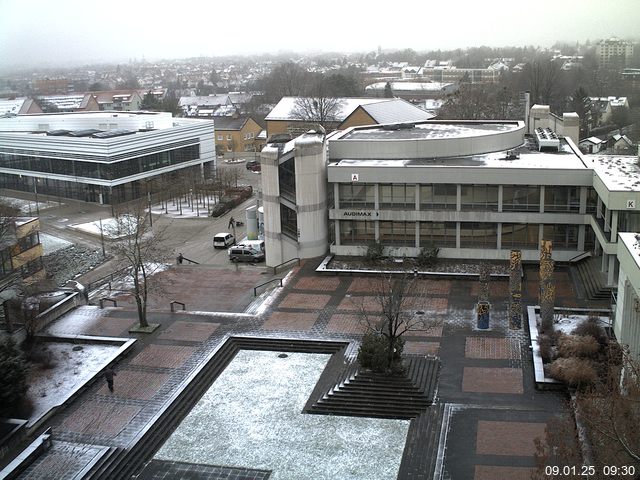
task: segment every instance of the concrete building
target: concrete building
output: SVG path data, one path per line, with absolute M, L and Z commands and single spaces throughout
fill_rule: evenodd
M 0 187 L 100 203 L 117 203 L 141 197 L 175 177 L 191 174 L 209 177 L 215 168 L 214 126 L 212 121 L 174 118 L 169 113 L 151 112 L 82 112 L 84 113 L 27 115 L 0 118 Z
M 615 334 L 620 343 L 629 346 L 630 353 L 636 360 L 640 361 L 640 234 L 634 233 L 620 233 L 619 247 L 617 255 L 619 266 L 619 273 L 617 295 L 617 301 L 615 306 L 614 329 Z
M 329 252 L 338 255 L 363 255 L 371 242 L 380 242 L 390 256 L 416 256 L 422 247 L 435 245 L 444 258 L 506 260 L 511 249 L 522 249 L 523 260 L 536 262 L 541 238 L 554 241 L 554 260 L 567 262 L 587 251 L 601 257 L 601 267 L 611 287 L 617 283 L 617 231 L 640 231 L 640 168 L 636 157 L 583 156 L 571 138 L 559 136 L 551 128 L 538 126 L 529 133 L 523 121 L 429 121 L 419 123 L 354 127 L 325 136 L 310 133 L 284 144 L 266 146 L 262 153 L 263 185 L 268 266 L 296 257 L 305 258 Z M 570 114 L 566 119 L 570 123 L 576 120 Z
M 596 56 L 600 67 L 608 67 L 622 70 L 625 66 L 627 61 L 633 56 L 633 44 L 619 39 L 613 36 L 612 38 L 601 40 L 596 47 Z
M 257 139 L 262 129 L 259 124 L 250 116 L 236 116 L 227 116 L 213 117 L 216 133 L 216 144 L 219 155 L 227 153 L 239 153 L 260 151 L 266 142 Z
M 393 96 L 410 101 L 416 101 L 428 99 L 438 99 L 454 93 L 457 89 L 457 85 L 450 83 L 428 82 L 397 82 L 380 82 L 369 85 L 365 87 L 365 94 L 374 97 L 384 97 L 386 92 L 387 84 L 392 89 Z
M 10 229 L 5 234 L 0 244 L 0 285 L 4 289 L 10 285 L 4 285 L 5 281 L 15 284 L 15 273 L 27 284 L 46 278 L 42 260 L 43 250 L 39 235 L 39 217 L 19 217 L 13 221 Z

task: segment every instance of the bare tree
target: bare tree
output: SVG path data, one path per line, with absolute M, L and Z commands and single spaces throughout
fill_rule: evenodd
M 5 246 L 4 242 L 5 242 L 10 234 L 14 231 L 15 227 L 15 221 L 20 213 L 19 209 L 8 203 L 0 201 L 0 248 Z
M 540 59 L 534 61 L 527 65 L 527 70 L 529 81 L 529 86 L 533 103 L 549 105 L 553 103 L 555 95 L 560 79 L 561 69 L 557 62 L 554 62 L 549 59 Z
M 381 336 L 386 339 L 387 369 L 391 369 L 399 358 L 403 345 L 402 336 L 411 331 L 428 331 L 441 324 L 440 319 L 426 318 L 423 310 L 424 288 L 422 283 L 412 273 L 408 272 L 400 276 L 382 274 L 374 281 L 375 301 L 380 311 L 375 314 L 370 313 L 370 307 L 363 302 L 358 306 L 361 322 L 368 332 Z
M 292 112 L 293 117 L 311 124 L 318 124 L 329 131 L 328 124 L 338 122 L 338 116 L 344 103 L 342 99 L 333 95 L 320 75 L 313 82 L 307 91 L 305 96 L 296 99 L 294 108 Z
M 145 208 L 145 201 L 140 201 L 120 207 L 115 217 L 115 224 L 105 227 L 106 232 L 117 239 L 112 244 L 113 253 L 128 269 L 128 274 L 133 282 L 133 295 L 136 301 L 138 317 L 140 326 L 144 328 L 149 326 L 147 319 L 147 307 L 148 295 L 151 289 L 151 276 L 154 272 L 154 264 L 161 263 L 166 260 L 169 249 L 163 245 L 164 235 L 164 230 L 158 227 L 154 230 L 151 226 Z

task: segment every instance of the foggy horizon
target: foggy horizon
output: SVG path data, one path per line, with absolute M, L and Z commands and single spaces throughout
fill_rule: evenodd
M 383 5 L 374 10 L 359 5 L 343 4 L 330 0 L 315 10 L 302 9 L 296 1 L 282 0 L 267 10 L 256 0 L 249 0 L 238 8 L 238 15 L 221 14 L 215 5 L 199 1 L 186 2 L 186 7 L 170 10 L 148 3 L 114 1 L 106 8 L 71 0 L 53 4 L 42 0 L 27 2 L 16 0 L 0 0 L 0 69 L 4 71 L 29 67 L 47 68 L 136 61 L 151 61 L 209 57 L 251 56 L 287 54 L 355 53 L 376 51 L 379 45 L 385 51 L 412 49 L 418 52 L 461 49 L 482 46 L 496 48 L 530 46 L 548 48 L 558 42 L 573 44 L 615 36 L 622 39 L 637 38 L 640 13 L 636 0 L 614 0 L 603 5 L 596 0 L 569 0 L 562 2 L 542 0 L 516 8 L 508 0 L 486 0 L 482 2 L 458 2 L 452 5 L 412 3 L 393 8 Z

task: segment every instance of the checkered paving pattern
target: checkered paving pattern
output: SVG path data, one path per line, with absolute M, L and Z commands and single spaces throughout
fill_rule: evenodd
M 67 478 L 69 472 L 80 471 L 86 464 L 99 455 L 102 449 L 92 445 L 76 445 L 61 441 L 54 441 L 51 446 L 46 456 L 36 458 L 33 462 L 22 474 L 19 478 L 45 478 L 56 479 Z
M 98 393 L 104 395 L 113 395 L 124 398 L 141 399 L 147 400 L 151 399 L 168 380 L 169 374 L 164 374 L 138 371 L 124 370 L 119 370 L 114 380 L 114 393 L 109 392 L 108 388 L 105 381 L 104 385 L 99 389 Z
M 407 354 L 426 355 L 437 355 L 439 350 L 440 345 L 439 342 L 428 342 L 410 341 L 406 341 L 404 348 L 403 353 Z
M 412 293 L 419 296 L 434 295 L 444 296 L 450 294 L 452 284 L 450 280 L 443 280 L 420 279 L 415 282 L 413 287 L 414 289 Z
M 132 405 L 123 405 L 115 403 L 92 401 L 86 401 L 78 409 L 64 419 L 59 428 L 65 430 L 76 433 L 89 434 L 94 434 L 109 437 L 114 437 L 127 426 L 141 409 L 141 407 Z
M 338 306 L 338 310 L 346 311 L 359 312 L 363 311 L 368 312 L 382 312 L 382 307 L 378 299 L 373 296 L 352 296 L 343 299 Z
M 340 278 L 336 277 L 301 277 L 295 284 L 293 288 L 297 290 L 305 290 L 328 291 L 335 291 L 340 284 Z
M 274 311 L 262 325 L 262 329 L 273 330 L 309 331 L 313 327 L 319 316 L 319 313 L 306 313 Z
M 535 438 L 545 438 L 545 433 L 546 423 L 514 422 L 491 421 L 479 420 L 476 439 L 476 454 L 485 455 L 533 456 L 536 452 L 534 441 Z
M 425 321 L 428 327 L 424 330 L 411 330 L 403 334 L 408 337 L 441 337 L 443 332 L 443 322 L 432 326 L 428 326 L 430 320 L 427 318 Z
M 519 344 L 514 339 L 490 337 L 467 337 L 465 347 L 465 357 L 469 358 L 484 359 L 510 359 L 519 360 L 521 357 Z
M 330 295 L 316 294 L 289 293 L 285 296 L 283 301 L 279 304 L 279 308 L 316 309 L 321 309 L 325 307 L 331 298 Z
M 339 333 L 360 335 L 366 333 L 367 329 L 363 317 L 359 315 L 343 314 L 333 314 L 326 326 L 326 332 Z
M 475 471 L 474 480 L 530 480 L 536 469 L 531 467 L 492 466 L 488 465 L 475 465 Z
M 523 379 L 522 370 L 510 368 L 494 368 L 472 367 L 464 367 L 462 385 L 462 391 L 466 392 L 487 393 L 520 394 L 524 393 L 523 386 Z
M 152 345 L 145 346 L 144 350 L 134 357 L 130 364 L 135 365 L 141 365 L 153 367 L 172 368 L 177 368 L 183 365 L 188 358 L 196 351 L 196 347 L 165 345 Z
M 199 342 L 206 341 L 217 329 L 221 325 L 218 323 L 191 322 L 186 321 L 175 321 L 172 325 L 159 334 L 158 338 L 165 340 L 188 341 Z
M 367 277 L 356 277 L 351 279 L 351 282 L 348 288 L 347 293 L 369 293 L 377 291 L 380 289 L 380 280 L 375 278 Z
M 128 331 L 130 327 L 137 323 L 130 318 L 119 318 L 108 316 L 112 310 L 85 309 L 74 312 L 74 316 L 78 315 L 83 317 L 83 321 L 73 323 L 69 321 L 60 320 L 55 322 L 47 329 L 48 333 L 55 335 L 79 335 L 102 336 L 128 336 Z

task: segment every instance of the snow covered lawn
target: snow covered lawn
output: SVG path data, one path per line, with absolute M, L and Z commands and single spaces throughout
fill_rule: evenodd
M 41 232 L 39 234 L 40 241 L 43 247 L 44 255 L 48 255 L 49 254 L 65 248 L 73 244 L 70 242 L 60 238 Z
M 301 413 L 306 402 L 330 356 L 326 354 L 287 353 L 287 358 L 278 358 L 278 352 L 241 350 L 159 451 L 155 458 L 168 460 L 272 470 L 272 480 L 338 479 L 345 480 L 391 480 L 397 477 L 410 421 L 305 414 Z

